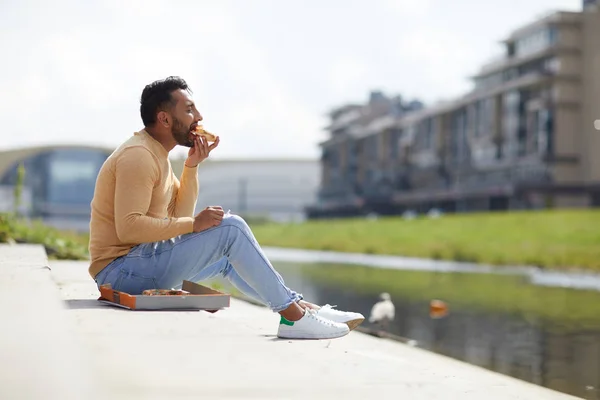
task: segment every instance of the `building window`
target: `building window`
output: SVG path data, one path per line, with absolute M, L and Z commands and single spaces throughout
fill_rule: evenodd
M 391 129 L 388 138 L 389 142 L 385 145 L 388 147 L 389 155 L 389 159 L 393 162 L 397 161 L 398 156 L 399 140 L 402 132 L 398 129 Z
M 474 106 L 474 119 L 473 123 L 474 135 L 476 137 L 482 137 L 486 136 L 490 133 L 492 117 L 493 109 L 492 105 L 493 99 L 491 98 L 481 100 L 477 101 Z
M 554 27 L 546 27 L 517 40 L 515 46 L 515 52 L 517 56 L 522 56 L 541 51 L 556 43 L 558 39 L 558 30 Z
M 425 148 L 429 150 L 433 149 L 434 148 L 435 140 L 435 122 L 433 118 L 428 118 L 425 123 L 426 126 L 425 131 L 426 131 L 425 136 Z
M 545 154 L 552 155 L 554 154 L 554 114 L 553 109 L 546 109 L 542 114 L 542 118 L 541 122 L 543 127 L 542 134 L 545 144 L 543 150 Z
M 520 122 L 519 115 L 519 108 L 521 100 L 519 91 L 514 90 L 505 94 L 503 98 L 503 136 L 506 143 L 506 155 L 510 157 L 517 154 L 517 142 Z
M 557 43 L 558 41 L 558 35 L 559 33 L 557 27 L 553 26 L 547 29 L 548 39 L 550 45 L 553 45 Z
M 468 160 L 469 156 L 468 157 L 469 152 L 467 134 L 467 114 L 465 108 L 455 112 L 452 118 L 451 141 L 451 150 L 452 158 L 458 163 L 462 163 Z
M 414 139 L 415 147 L 416 150 L 430 150 L 434 149 L 435 145 L 435 135 L 436 123 L 434 118 L 426 118 L 417 124 L 416 129 L 416 135 Z
M 504 82 L 505 78 L 505 72 L 498 72 L 496 73 L 482 77 L 476 79 L 475 84 L 478 89 L 485 89 L 494 87 L 500 85 Z
M 518 70 L 519 76 L 523 76 L 531 74 L 548 74 L 553 75 L 557 73 L 560 67 L 560 61 L 555 57 L 546 57 L 548 58 L 539 59 L 532 62 L 527 63 L 520 66 Z
M 369 163 L 376 161 L 377 161 L 378 153 L 378 138 L 377 134 L 372 136 L 368 137 L 365 139 L 365 143 L 367 155 L 367 159 Z
M 88 149 L 61 149 L 39 153 L 23 160 L 25 168 L 25 184 L 30 190 L 32 194 L 32 216 L 53 215 L 56 209 L 51 206 L 76 206 L 69 211 L 81 211 L 84 215 L 88 215 L 90 203 L 93 197 L 97 175 L 108 154 L 103 151 Z M 14 184 L 15 166 L 2 179 L 3 184 Z
M 544 60 L 543 68 L 544 72 L 546 72 L 554 74 L 558 72 L 560 68 L 560 62 L 558 58 L 555 57 L 551 57 Z
M 105 154 L 87 150 L 58 150 L 53 152 L 49 155 L 47 163 L 48 183 L 47 202 L 57 204 L 75 204 L 87 207 L 93 196 L 97 174 L 106 158 Z

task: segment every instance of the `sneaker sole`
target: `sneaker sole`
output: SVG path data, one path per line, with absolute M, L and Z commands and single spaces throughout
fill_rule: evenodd
M 278 333 L 278 338 L 284 339 L 297 340 L 323 340 L 339 338 L 345 336 L 349 333 L 349 331 L 347 332 L 342 332 L 334 336 L 332 335 L 321 335 L 300 337 L 296 336 L 291 336 L 279 335 Z
M 348 326 L 351 331 L 353 330 L 361 324 L 364 320 L 364 318 L 359 318 L 361 319 L 357 319 L 346 322 L 347 327 Z

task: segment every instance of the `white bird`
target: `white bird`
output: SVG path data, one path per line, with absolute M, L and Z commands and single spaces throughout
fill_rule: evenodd
M 380 325 L 385 328 L 387 328 L 387 326 L 395 317 L 395 307 L 392 301 L 389 293 L 385 292 L 380 294 L 380 301 L 374 304 L 371 310 L 369 318 L 369 322 Z

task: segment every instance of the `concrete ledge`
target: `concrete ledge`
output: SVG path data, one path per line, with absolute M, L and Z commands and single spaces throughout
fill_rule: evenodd
M 43 246 L 31 245 L 0 245 L 0 319 L 1 323 L 0 336 L 0 399 L 95 399 L 99 395 L 86 372 L 79 343 L 60 299 L 60 294 L 56 285 L 51 276 L 47 257 Z
M 202 312 L 131 311 L 105 305 L 97 302 L 98 290 L 87 272 L 87 262 L 51 262 L 53 277 L 59 285 L 70 316 L 77 322 L 75 328 L 92 356 L 87 362 L 112 399 L 121 398 L 129 400 L 206 398 L 211 399 L 394 399 L 429 400 L 433 399 L 490 400 L 524 399 L 565 400 L 573 397 L 401 343 L 377 338 L 355 331 L 340 339 L 315 341 L 292 341 L 275 338 L 279 320 L 276 313 L 232 298 L 231 307 L 213 314 Z

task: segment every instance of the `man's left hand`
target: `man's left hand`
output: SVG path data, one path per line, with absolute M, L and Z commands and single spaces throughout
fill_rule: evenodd
M 194 137 L 194 146 L 190 148 L 185 164 L 188 167 L 193 168 L 203 161 L 209 156 L 210 152 L 218 146 L 220 140 L 218 136 L 215 141 L 215 142 L 208 146 L 208 141 L 202 136 L 199 135 Z

